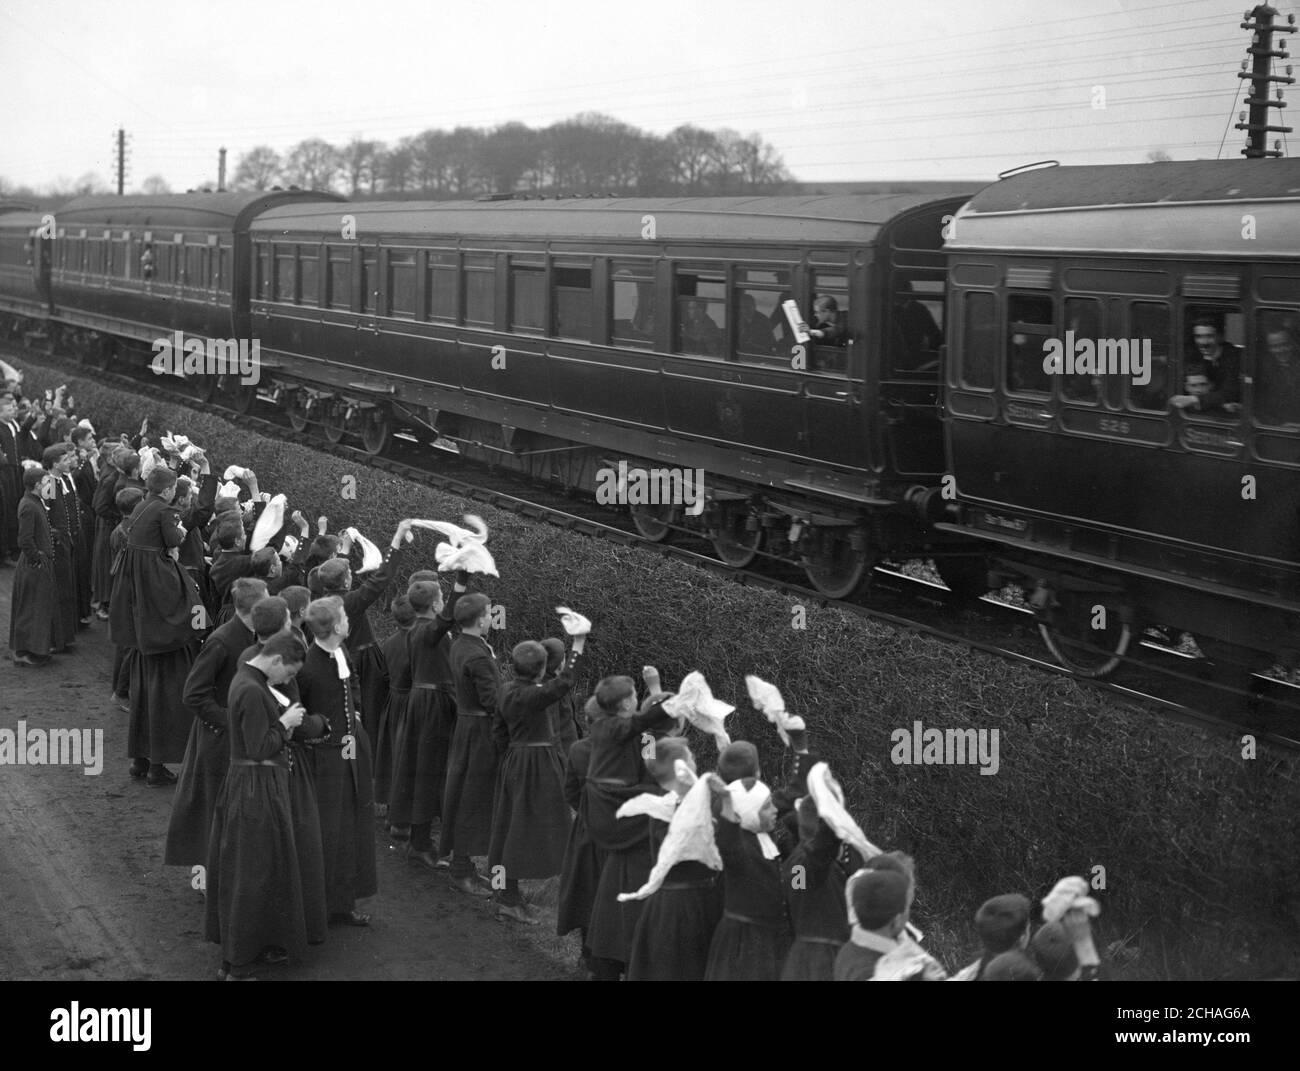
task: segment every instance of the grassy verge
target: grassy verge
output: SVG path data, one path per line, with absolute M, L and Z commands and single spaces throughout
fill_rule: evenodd
M 832 764 L 868 837 L 916 856 L 920 883 L 914 914 L 932 952 L 954 969 L 977 953 L 971 917 L 983 898 L 1010 890 L 1041 898 L 1063 874 L 1091 877 L 1103 906 L 1098 945 L 1112 945 L 1117 976 L 1159 978 L 1262 977 L 1295 973 L 1300 960 L 1300 858 L 1293 848 L 1300 791 L 1296 757 L 1261 747 L 1258 758 L 1244 759 L 1241 740 L 1164 722 L 1075 685 L 830 609 L 808 606 L 802 629 L 794 600 L 778 593 L 747 589 L 648 551 L 608 544 L 476 506 L 493 530 L 491 547 L 503 576 L 486 590 L 506 608 L 506 626 L 492 641 L 500 652 L 522 639 L 558 634 L 555 605 L 570 604 L 594 620 L 589 687 L 601 675 L 657 664 L 670 685 L 695 668 L 705 673 L 716 694 L 738 704 L 731 734 L 758 742 L 770 782 L 783 763 L 778 739 L 745 700 L 744 673 L 753 672 L 777 685 L 814 734 L 814 748 Z M 331 517 L 331 531 L 353 523 L 383 547 L 403 516 L 458 520 L 468 504 L 422 485 L 240 430 L 218 418 L 76 380 L 72 390 L 99 430 L 136 428 L 147 410 L 153 430 L 182 432 L 209 449 L 215 465 L 244 464 L 256 469 L 263 489 L 287 494 L 292 508 Z M 981 775 L 978 766 L 894 765 L 890 733 L 917 721 L 929 728 L 973 728 L 998 732 L 1000 765 L 996 776 Z M 28 369 L 28 391 L 56 385 L 63 378 L 35 367 Z M 416 545 L 414 568 L 433 565 L 433 540 L 426 534 Z M 713 743 L 693 740 L 702 769 L 714 763 Z M 341 497 L 349 475 L 356 478 L 356 499 Z M 388 633 L 387 615 L 373 613 L 377 633 Z

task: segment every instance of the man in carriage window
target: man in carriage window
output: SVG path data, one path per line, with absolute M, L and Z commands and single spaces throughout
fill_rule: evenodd
M 1220 324 L 1211 316 L 1199 316 L 1193 320 L 1192 337 L 1194 349 L 1188 356 L 1188 367 L 1198 361 L 1204 364 L 1212 388 L 1203 394 L 1191 395 L 1197 400 L 1178 406 L 1194 411 L 1208 412 L 1216 410 L 1223 412 L 1235 412 L 1230 406 L 1240 408 L 1241 394 L 1241 352 L 1239 348 L 1225 342 Z
M 743 353 L 770 356 L 775 353 L 773 321 L 759 312 L 756 300 L 752 294 L 742 292 L 739 300 L 738 313 L 739 319 L 738 326 L 739 350 Z
M 903 279 L 900 283 L 908 289 L 895 295 L 893 311 L 893 327 L 895 339 L 895 368 L 907 370 L 919 370 L 937 361 L 939 347 L 944 343 L 943 334 L 928 306 L 918 300 L 915 293 L 915 284 L 910 280 Z
M 1259 422 L 1275 426 L 1300 426 L 1300 344 L 1296 322 L 1288 321 L 1275 321 L 1266 325 L 1263 332 L 1265 344 L 1261 349 L 1255 384 L 1255 411 Z
M 1185 393 L 1171 398 L 1170 405 L 1181 410 L 1194 412 L 1217 419 L 1233 419 L 1241 410 L 1240 403 L 1217 401 L 1221 394 L 1216 391 L 1211 368 L 1205 361 L 1190 361 L 1185 369 Z

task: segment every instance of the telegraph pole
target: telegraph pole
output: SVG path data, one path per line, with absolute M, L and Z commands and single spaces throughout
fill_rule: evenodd
M 219 151 L 219 166 L 217 192 L 224 192 L 226 179 L 226 163 L 227 149 L 222 146 Z
M 1288 25 L 1275 24 L 1274 19 L 1279 11 L 1263 3 L 1246 13 L 1241 28 L 1253 31 L 1251 46 L 1247 50 L 1254 62 L 1243 59 L 1238 79 L 1250 79 L 1250 94 L 1246 100 L 1249 111 L 1240 113 L 1235 129 L 1248 131 L 1247 145 L 1240 153 L 1248 158 L 1281 157 L 1280 142 L 1275 142 L 1274 150 L 1267 150 L 1266 137 L 1268 132 L 1289 133 L 1294 129 L 1288 126 L 1270 125 L 1270 108 L 1285 108 L 1280 87 L 1276 90 L 1277 100 L 1270 100 L 1270 83 L 1293 84 L 1292 65 L 1286 65 L 1286 75 L 1271 75 L 1272 58 L 1287 59 L 1290 55 L 1283 44 L 1273 49 L 1273 33 L 1296 33 L 1295 14 L 1288 16 Z
M 116 135 L 117 155 L 117 192 L 118 196 L 124 195 L 125 175 L 125 133 L 124 128 L 119 128 Z

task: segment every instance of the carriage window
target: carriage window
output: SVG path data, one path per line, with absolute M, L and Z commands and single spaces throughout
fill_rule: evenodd
M 611 338 L 614 342 L 639 347 L 650 347 L 654 344 L 655 322 L 655 289 L 652 265 L 644 263 L 622 263 L 615 261 L 611 266 L 611 293 L 610 298 Z
M 1101 343 L 1103 333 L 1100 302 L 1092 299 L 1069 298 L 1064 302 L 1066 339 L 1070 337 L 1068 333 L 1073 332 L 1076 356 L 1081 342 L 1091 342 L 1093 352 L 1097 358 L 1104 359 Z M 1103 393 L 1103 374 L 1110 369 L 1094 366 L 1093 370 L 1069 372 L 1068 353 L 1062 353 L 1067 362 L 1066 371 L 1056 377 L 1062 397 L 1073 403 L 1098 404 Z M 1128 349 L 1128 342 L 1124 339 L 1124 350 Z
M 294 252 L 293 247 L 277 246 L 275 257 L 275 300 L 281 302 L 292 302 L 294 298 Z
M 492 326 L 494 319 L 495 297 L 495 259 L 490 256 L 472 256 L 468 255 L 464 257 L 465 303 L 465 321 Z
M 1177 371 L 1171 360 L 1171 332 L 1169 307 L 1163 303 L 1135 302 L 1130 305 L 1129 336 L 1145 347 L 1149 341 L 1151 358 L 1148 384 L 1135 384 L 1130 377 L 1126 379 L 1129 403 L 1133 408 L 1156 412 L 1167 412 L 1170 395 L 1178 393 L 1173 379 Z
M 985 291 L 974 291 L 966 294 L 961 369 L 961 383 L 968 388 L 993 389 L 1000 334 L 995 295 Z
M 943 325 L 944 315 L 945 281 L 942 274 L 932 277 L 922 277 L 917 271 L 895 271 L 893 276 L 890 332 L 892 369 L 899 374 L 934 376 L 939 369 L 940 359 L 939 349 L 944 343 Z
M 512 330 L 534 332 L 545 330 L 545 269 L 540 266 L 522 265 L 512 263 L 510 267 L 511 323 Z
M 209 283 L 207 272 L 208 248 L 204 246 L 196 246 L 192 245 L 185 248 L 186 266 L 186 285 L 195 288 L 206 288 Z
M 433 320 L 437 319 L 454 321 L 457 317 L 456 292 L 458 258 L 456 253 L 440 253 L 428 252 L 426 271 L 427 275 L 426 286 L 427 298 L 426 319 Z
M 1053 300 L 1043 295 L 1010 294 L 1007 299 L 1008 335 L 1007 339 L 1006 390 L 1016 393 L 1049 394 L 1051 385 L 1049 374 L 1044 369 L 1044 344 L 1055 336 Z
M 258 248 L 256 264 L 256 296 L 261 300 L 269 300 L 271 275 L 270 268 L 270 254 L 268 246 L 262 246 Z
M 90 251 L 87 271 L 92 274 L 98 274 L 102 273 L 103 267 L 103 254 L 104 244 L 102 240 L 96 239 L 89 239 L 88 243 Z
M 718 275 L 679 269 L 675 274 L 677 307 L 675 348 L 677 352 L 720 358 L 724 355 L 726 313 L 726 288 L 724 278 Z
M 794 340 L 782 308 L 782 302 L 792 296 L 790 272 L 740 268 L 735 271 L 736 285 L 734 289 L 735 339 L 736 351 L 743 357 L 774 358 L 783 364 L 788 362 Z
M 556 265 L 553 269 L 553 296 L 554 334 L 559 337 L 590 341 L 592 332 L 592 269 L 585 267 L 570 267 Z
M 417 302 L 415 254 L 413 251 L 400 251 L 390 250 L 387 255 L 388 267 L 388 316 L 413 319 Z
M 330 309 L 345 310 L 350 309 L 351 297 L 352 254 L 350 250 L 329 249 L 327 256 L 327 283 L 326 304 Z
M 1262 310 L 1258 311 L 1256 346 L 1256 370 L 1254 392 L 1254 414 L 1259 423 L 1275 427 L 1289 426 L 1293 429 L 1300 425 L 1300 310 Z
M 319 298 L 319 258 L 317 250 L 313 248 L 310 253 L 301 253 L 299 260 L 299 303 L 312 306 L 317 305 Z
M 379 277 L 377 267 L 377 251 L 363 248 L 361 256 L 360 293 L 360 312 L 373 314 L 376 310 L 378 303 L 378 287 Z
M 813 276 L 810 309 L 804 313 L 810 328 L 827 332 L 825 338 L 814 344 L 809 367 L 815 371 L 843 373 L 847 366 L 847 346 L 849 339 L 849 292 L 847 275 L 817 271 Z
M 1244 317 L 1240 311 L 1219 306 L 1189 306 L 1184 307 L 1183 360 L 1180 383 L 1172 384 L 1170 402 L 1188 417 L 1223 421 L 1239 419 L 1242 399 L 1242 345 L 1244 341 Z

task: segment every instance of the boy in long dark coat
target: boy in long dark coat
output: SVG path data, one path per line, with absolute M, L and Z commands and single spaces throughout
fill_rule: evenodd
M 130 516 L 143 500 L 144 492 L 136 487 L 126 487 L 115 495 L 115 507 L 119 520 L 109 537 L 109 552 L 111 561 L 115 564 L 125 549 L 127 542 L 126 518 Z M 134 648 L 116 643 L 112 679 L 112 697 L 122 710 L 130 712 L 130 683 L 138 653 Z M 132 776 L 143 777 L 148 773 L 148 760 L 133 761 L 131 770 Z M 113 566 L 109 566 L 111 580 Z
M 567 756 L 573 745 L 583 733 L 578 717 L 576 703 L 572 689 L 558 698 L 550 714 L 555 733 L 556 745 L 562 758 Z M 563 641 L 553 636 L 540 641 L 547 652 L 546 674 L 542 683 L 548 683 L 558 675 L 565 661 L 565 647 Z
M 185 683 L 183 700 L 193 719 L 175 795 L 164 850 L 164 864 L 188 866 L 206 864 L 209 829 L 216 800 L 229 766 L 227 692 L 240 664 L 239 655 L 255 641 L 251 615 L 254 604 L 267 596 L 264 582 L 243 577 L 232 587 L 236 613 L 235 618 L 213 631 L 201 647 Z
M 150 472 L 147 483 L 150 493 L 123 524 L 127 531 L 127 544 L 115 567 L 109 631 L 114 643 L 139 651 L 133 671 L 131 691 L 131 721 L 128 737 L 128 753 L 134 760 L 149 759 L 149 785 L 174 785 L 176 778 L 164 764 L 182 762 L 192 720 L 183 703 L 184 685 L 194 658 L 197 631 L 204 623 L 204 609 L 193 579 L 178 561 L 178 549 L 185 536 L 172 503 L 175 493 L 176 475 L 160 465 Z
M 591 736 L 587 735 L 576 741 L 569 751 L 565 770 L 564 793 L 566 802 L 575 813 L 571 826 L 562 866 L 557 903 L 557 934 L 564 937 L 575 929 L 580 932 L 583 965 L 591 971 L 591 955 L 587 940 L 592 908 L 605 858 L 605 852 L 591 840 L 588 830 L 585 789 L 592 748 Z
M 319 807 L 329 920 L 360 927 L 369 925 L 370 916 L 357 910 L 355 902 L 378 892 L 373 823 L 373 779 L 370 741 L 358 711 L 355 669 L 344 648 L 350 622 L 337 596 L 314 600 L 307 608 L 306 622 L 315 638 L 296 679 L 303 704 L 310 714 L 325 717 L 330 732 L 310 751 Z
M 377 817 L 388 816 L 393 777 L 394 743 L 398 728 L 405 719 L 411 688 L 410 660 L 407 645 L 407 635 L 416 618 L 407 595 L 400 595 L 390 603 L 390 611 L 397 628 L 380 646 L 388 673 L 388 691 L 374 736 L 374 786 Z M 409 841 L 409 827 L 400 838 L 393 832 L 391 818 L 388 826 L 395 841 Z
M 845 894 L 846 881 L 861 865 L 861 857 L 853 850 L 842 844 L 832 829 L 820 817 L 813 799 L 809 795 L 800 801 L 798 808 L 799 843 L 781 866 L 789 914 L 794 934 L 794 941 L 782 967 L 781 981 L 832 981 L 836 955 L 850 935 Z
M 54 569 L 58 592 L 57 608 L 62 624 L 62 633 L 67 639 L 64 649 L 72 646 L 79 623 L 80 586 L 76 569 L 76 543 L 79 516 L 75 490 L 71 486 L 70 471 L 76 454 L 70 444 L 55 444 L 44 451 L 44 465 L 51 477 L 46 487 L 45 501 L 54 543 Z
M 648 897 L 636 925 L 629 953 L 627 977 L 629 981 L 702 981 L 705 977 L 711 943 L 723 910 L 716 870 L 697 858 L 685 858 L 674 862 L 663 878 L 662 884 Z M 646 762 L 650 773 L 670 804 L 684 799 L 693 782 L 677 778 L 676 763 L 682 761 L 693 776 L 696 765 L 689 749 L 681 738 L 669 737 L 656 741 L 654 758 Z M 651 836 L 658 852 L 668 831 L 668 821 L 651 816 Z M 711 810 L 702 814 L 704 836 L 713 839 Z M 656 870 L 668 864 L 668 859 L 656 858 Z
M 505 887 L 500 894 L 500 916 L 532 924 L 537 921 L 523 903 L 518 880 L 546 879 L 561 873 L 569 824 L 569 810 L 564 798 L 562 763 L 554 744 L 555 730 L 551 720 L 551 709 L 560 698 L 571 690 L 573 662 L 566 659 L 555 678 L 543 685 L 548 660 L 544 646 L 534 641 L 523 641 L 512 650 L 513 679 L 500 686 L 494 734 L 499 749 L 505 752 L 497 781 L 488 859 L 493 874 L 498 865 L 504 868 Z M 574 638 L 573 659 L 580 657 L 587 637 L 582 634 Z
M 17 511 L 24 492 L 22 460 L 30 457 L 34 442 L 18 422 L 16 400 L 13 392 L 0 390 L 0 565 L 6 565 L 20 554 L 17 539 Z
M 290 636 L 271 638 L 258 655 L 238 670 L 229 690 L 231 766 L 214 814 L 208 869 L 206 937 L 222 944 L 223 964 L 219 977 L 247 978 L 258 960 L 274 964 L 304 953 L 307 937 L 302 884 L 292 818 L 288 740 L 305 715 L 302 704 L 279 701 L 275 692 L 292 678 L 304 659 L 301 646 Z
M 92 564 L 92 601 L 97 608 L 97 616 L 104 621 L 108 618 L 107 607 L 111 591 L 112 554 L 109 546 L 110 535 L 121 519 L 115 504 L 115 486 L 119 473 L 114 462 L 118 455 L 127 453 L 126 447 L 102 446 L 100 471 L 92 499 L 92 512 L 94 516 L 94 532 Z
M 636 925 L 643 907 L 642 901 L 619 902 L 618 894 L 636 891 L 644 885 L 653 866 L 655 847 L 651 840 L 649 818 L 617 818 L 617 810 L 627 800 L 654 787 L 645 770 L 643 760 L 649 737 L 663 735 L 680 723 L 663 709 L 657 673 L 648 668 L 644 675 L 653 695 L 638 712 L 634 684 L 628 676 L 602 679 L 587 707 L 593 744 L 585 789 L 589 837 L 606 855 L 593 904 L 587 940 L 592 954 L 592 969 L 598 980 L 617 980 L 626 967 Z
M 312 749 L 329 733 L 329 724 L 323 716 L 306 713 L 301 725 L 294 729 L 290 741 L 289 756 L 292 773 L 290 781 L 293 826 L 303 892 L 303 904 L 308 944 L 321 944 L 327 937 L 328 911 L 318 797 L 316 792 Z M 266 643 L 275 636 L 288 635 L 306 651 L 299 625 L 293 622 L 288 602 L 281 596 L 268 596 L 254 605 L 251 618 L 257 641 L 239 656 L 239 664 L 244 664 L 261 652 Z M 293 702 L 301 700 L 296 677 L 278 688 Z
M 441 815 L 449 746 L 455 723 L 456 707 L 447 636 L 452 627 L 455 598 L 450 606 L 446 606 L 438 583 L 420 580 L 410 586 L 406 597 L 416 618 L 406 635 L 405 662 L 409 671 L 410 693 L 405 710 L 398 713 L 393 729 L 393 772 L 391 822 L 394 827 L 409 827 L 408 859 L 434 870 L 437 866 L 431 837 L 432 821 Z M 463 582 L 457 584 L 457 596 L 466 589 Z
M 492 808 L 499 759 L 491 731 L 500 682 L 495 653 L 485 638 L 491 624 L 490 601 L 486 594 L 476 593 L 462 596 L 453 614 L 460 633 L 451 645 L 450 660 L 456 692 L 456 722 L 449 754 L 443 804 L 439 856 L 450 856 L 451 879 L 458 889 L 470 895 L 491 896 L 490 883 L 476 872 L 471 857 L 487 853 L 490 841 Z
M 383 707 L 388 685 L 387 672 L 380 647 L 376 642 L 367 615 L 368 608 L 381 597 L 398 571 L 404 558 L 406 537 L 411 527 L 403 521 L 395 532 L 385 562 L 359 583 L 355 583 L 347 561 L 341 558 L 330 559 L 319 567 L 317 575 L 325 596 L 335 595 L 341 598 L 350 623 L 347 649 L 358 669 L 358 679 L 355 683 L 358 706 L 369 725 L 376 727 Z
M 12 592 L 9 643 L 17 666 L 47 665 L 53 652 L 63 641 L 60 619 L 57 614 L 57 595 L 53 561 L 53 542 L 44 504 L 38 492 L 48 477 L 43 468 L 35 467 L 23 473 L 24 496 L 16 505 L 16 544 L 20 550 Z

